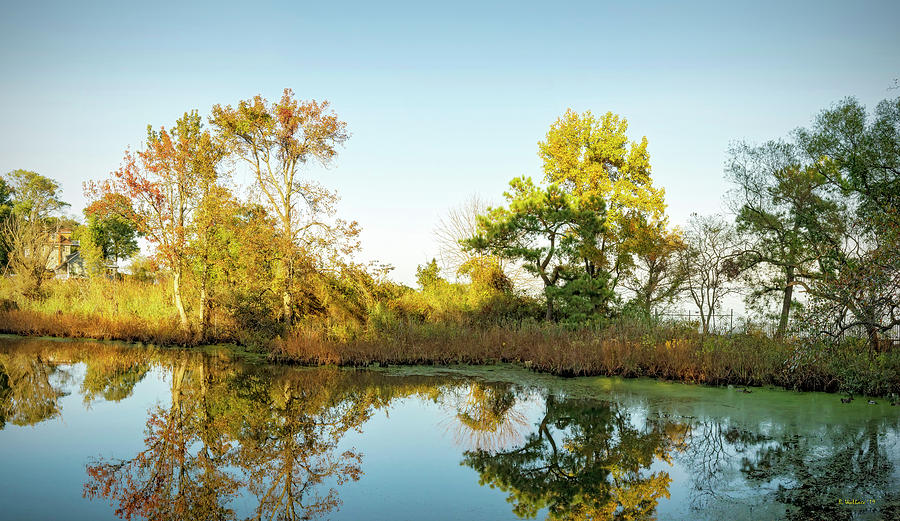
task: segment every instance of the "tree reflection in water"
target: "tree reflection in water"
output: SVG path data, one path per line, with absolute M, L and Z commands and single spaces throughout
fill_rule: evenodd
M 827 519 L 846 520 L 868 517 L 879 519 L 900 519 L 900 495 L 892 484 L 894 468 L 882 441 L 885 433 L 872 421 L 855 429 L 842 427 L 823 436 L 784 435 L 778 442 L 765 445 L 752 458 L 743 458 L 740 471 L 751 485 L 777 483 L 773 499 L 788 506 L 787 520 Z M 839 499 L 845 501 L 860 500 L 862 505 L 839 504 Z
M 886 432 L 879 422 L 870 421 L 861 425 L 846 424 L 822 427 L 819 431 L 798 432 L 800 426 L 794 425 L 777 434 L 762 434 L 764 426 L 756 426 L 752 429 L 739 428 L 724 421 L 699 422 L 692 430 L 685 459 L 691 471 L 693 509 L 703 511 L 712 503 L 746 504 L 749 499 L 730 495 L 745 496 L 747 491 L 753 491 L 758 505 L 774 502 L 783 505 L 785 511 L 780 516 L 791 521 L 873 519 L 900 519 L 900 494 L 896 490 L 895 467 L 888 454 L 896 449 L 896 434 L 890 448 L 885 447 Z M 858 505 L 846 504 L 855 500 L 863 503 Z
M 334 509 L 341 503 L 333 487 L 323 492 L 321 485 L 331 482 L 338 485 L 361 476 L 361 455 L 353 451 L 336 452 L 337 443 L 348 430 L 358 428 L 371 415 L 366 395 L 341 387 L 346 376 L 341 371 L 214 371 L 210 359 L 191 360 L 184 358 L 171 363 L 171 403 L 152 410 L 147 423 L 146 449 L 129 460 L 97 460 L 88 466 L 89 479 L 83 491 L 88 498 L 105 498 L 116 504 L 116 514 L 129 520 L 135 515 L 152 519 L 236 519 L 235 512 L 226 505 L 243 490 L 255 496 L 258 503 L 253 519 L 310 519 Z
M 60 412 L 58 400 L 67 394 L 61 390 L 69 375 L 50 362 L 40 353 L 10 351 L 12 352 L 0 352 L 0 430 L 9 422 L 16 426 L 32 425 L 56 417 Z
M 259 399 L 254 401 L 256 407 L 240 423 L 241 439 L 235 462 L 246 474 L 248 487 L 259 499 L 257 518 L 304 519 L 329 511 L 339 505 L 338 493 L 332 488 L 322 495 L 318 486 L 330 478 L 339 485 L 349 480 L 357 480 L 361 474 L 361 455 L 353 450 L 337 454 L 337 443 L 348 430 L 357 429 L 370 417 L 369 406 L 362 393 L 340 392 L 342 374 L 337 371 L 292 371 L 267 382 L 259 381 L 254 383 L 265 388 L 249 390 Z
M 514 449 L 493 454 L 483 449 L 465 452 L 463 463 L 480 473 L 480 482 L 507 492 L 515 514 L 521 517 L 535 517 L 541 508 L 549 508 L 549 519 L 614 519 L 631 520 L 652 518 L 660 497 L 669 497 L 668 488 L 671 479 L 666 471 L 648 472 L 650 465 L 657 459 L 669 462 L 672 450 L 683 450 L 684 427 L 676 424 L 648 421 L 643 428 L 636 427 L 627 413 L 608 403 L 592 400 L 568 398 L 551 395 L 547 397 L 544 416 L 522 445 Z
M 446 397 L 444 401 L 452 415 L 447 428 L 452 432 L 456 444 L 461 446 L 493 453 L 502 449 L 522 442 L 529 427 L 526 414 L 518 407 L 522 401 L 517 395 L 526 392 L 509 384 L 477 382 L 449 389 L 444 393 Z
M 85 403 L 89 404 L 98 398 L 108 401 L 118 402 L 131 396 L 135 387 L 146 375 L 150 368 L 148 363 L 139 356 L 128 356 L 123 353 L 117 353 L 113 356 L 93 356 L 87 365 L 86 372 L 81 387 L 81 391 Z
M 146 449 L 130 460 L 96 461 L 86 467 L 89 479 L 84 488 L 86 498 L 103 497 L 117 503 L 116 515 L 128 519 L 137 516 L 153 519 L 209 519 L 230 517 L 231 512 L 222 506 L 222 499 L 235 493 L 234 481 L 223 471 L 209 466 L 208 446 L 192 451 L 199 441 L 200 423 L 203 418 L 201 401 L 190 381 L 187 356 L 173 361 L 167 369 L 170 379 L 170 403 L 166 406 L 160 405 L 151 409 L 147 422 L 145 442 Z
M 76 384 L 67 366 L 83 362 L 85 376 L 78 389 L 88 406 L 95 400 L 119 401 L 130 396 L 145 375 L 163 372 L 170 387 L 166 402 L 148 410 L 143 448 L 126 460 L 98 458 L 88 464 L 84 496 L 109 500 L 119 517 L 156 519 L 305 519 L 327 516 L 340 506 L 339 485 L 362 477 L 362 455 L 341 442 L 350 431 L 359 431 L 375 411 L 411 395 L 446 409 L 446 425 L 466 448 L 462 463 L 478 472 L 481 484 L 503 489 L 518 516 L 532 517 L 545 508 L 550 519 L 651 519 L 663 498 L 669 497 L 672 478 L 660 462 L 675 464 L 684 471 L 685 517 L 702 518 L 871 519 L 900 519 L 900 495 L 897 490 L 898 426 L 894 417 L 875 414 L 844 422 L 782 421 L 737 414 L 691 418 L 654 411 L 643 397 L 609 403 L 567 395 L 564 390 L 447 376 L 392 376 L 376 372 L 243 365 L 214 355 L 165 350 L 133 349 L 90 343 L 49 343 L 36 341 L 11 349 L 0 348 L 0 426 L 33 425 L 61 415 L 61 398 Z M 863 505 L 841 505 L 838 500 L 863 500 Z M 533 426 L 526 420 L 538 415 Z

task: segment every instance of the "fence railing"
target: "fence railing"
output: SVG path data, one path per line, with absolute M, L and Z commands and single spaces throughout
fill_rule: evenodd
M 761 332 L 771 337 L 775 336 L 779 323 L 771 321 L 752 321 L 740 315 L 735 315 L 732 309 L 727 313 L 715 313 L 710 316 L 709 332 L 719 334 L 728 334 L 754 332 Z M 662 322 L 675 322 L 692 324 L 696 327 L 698 332 L 702 332 L 702 323 L 701 314 L 696 311 L 688 310 L 683 312 L 657 313 L 653 315 L 656 320 Z M 789 337 L 800 338 L 807 338 L 816 334 L 803 324 L 793 322 L 788 324 L 785 335 Z M 839 341 L 844 339 L 853 338 L 868 339 L 868 334 L 865 328 L 861 326 L 854 326 L 839 333 L 834 338 Z M 900 324 L 878 335 L 884 341 L 900 344 Z
M 715 313 L 711 315 L 706 315 L 709 319 L 709 332 L 721 334 L 730 334 L 735 332 L 735 316 L 732 309 L 727 313 Z M 658 313 L 654 314 L 654 318 L 658 321 L 669 322 L 696 323 L 697 331 L 702 331 L 703 318 L 699 312 L 688 310 L 686 312 L 666 313 Z

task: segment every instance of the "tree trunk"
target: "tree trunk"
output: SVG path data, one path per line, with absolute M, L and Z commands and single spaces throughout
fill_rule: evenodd
M 200 298 L 200 337 L 201 341 L 206 341 L 209 329 L 210 313 L 210 305 L 208 292 L 210 276 L 209 243 L 209 231 L 203 234 L 203 252 L 201 260 L 202 264 Z M 208 191 L 204 198 L 208 198 Z
M 292 324 L 292 297 L 291 293 L 289 289 L 285 289 L 282 296 L 283 304 L 283 313 L 286 332 L 291 328 Z
M 652 307 L 651 298 L 652 290 L 647 290 L 640 296 L 641 300 L 641 306 L 647 318 L 652 316 Z
M 283 239 L 284 271 L 284 285 L 282 297 L 284 325 L 286 335 L 290 331 L 292 324 L 293 301 L 292 297 L 291 286 L 293 276 L 294 244 L 292 238 L 291 215 L 291 209 L 289 200 L 284 201 L 284 216 L 282 224 Z
M 173 277 L 173 283 L 174 303 L 179 314 L 181 326 L 184 330 L 188 330 L 188 321 L 183 304 L 180 288 L 180 284 L 181 274 L 180 270 L 176 270 Z
M 547 292 L 545 287 L 545 294 L 547 302 L 545 316 L 545 318 L 548 322 L 553 320 L 553 301 L 551 296 Z
M 209 321 L 209 303 L 205 279 L 202 288 L 201 286 L 200 299 L 200 335 L 201 341 L 205 341 L 207 336 Z
M 711 307 L 707 313 L 701 312 L 702 332 L 703 335 L 708 335 L 710 327 L 710 323 L 714 308 Z
M 291 289 L 291 285 L 293 276 L 293 252 L 289 251 L 292 245 L 288 244 L 285 253 L 287 257 L 285 264 L 282 299 L 283 309 L 283 316 L 285 329 L 285 333 L 289 333 L 292 325 L 293 305 L 293 297 Z
M 867 326 L 867 330 L 869 342 L 870 346 L 873 351 L 878 352 L 881 350 L 881 345 L 878 328 L 871 326 Z
M 184 377 L 187 369 L 187 358 L 179 361 L 172 368 L 171 398 L 172 408 L 173 412 L 179 408 L 182 395 L 182 389 L 184 381 Z
M 790 308 L 792 300 L 792 294 L 794 278 L 794 268 L 789 266 L 786 270 L 786 286 L 784 291 L 782 307 L 779 324 L 775 334 L 776 338 L 783 338 L 788 325 Z

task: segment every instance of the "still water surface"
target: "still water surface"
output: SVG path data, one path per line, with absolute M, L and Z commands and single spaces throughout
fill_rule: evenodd
M 115 344 L 0 338 L 0 519 L 263 519 L 408 520 L 623 519 L 900 519 L 900 408 L 859 399 L 843 405 L 836 395 L 756 389 L 752 392 L 641 380 L 598 378 L 561 379 L 509 367 L 373 369 L 300 368 L 240 362 L 226 353 L 132 348 Z

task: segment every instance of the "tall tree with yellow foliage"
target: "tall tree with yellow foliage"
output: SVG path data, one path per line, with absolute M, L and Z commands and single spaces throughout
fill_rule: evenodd
M 539 154 L 542 159 L 546 180 L 559 185 L 576 196 L 592 196 L 605 202 L 605 228 L 595 247 L 584 251 L 584 263 L 589 275 L 603 276 L 608 272 L 610 289 L 614 289 L 619 281 L 631 271 L 635 246 L 628 231 L 636 221 L 665 225 L 664 189 L 653 187 L 646 136 L 638 142 L 630 140 L 626 134 L 628 124 L 626 119 L 609 112 L 598 118 L 589 111 L 579 114 L 569 108 L 550 128 L 544 141 L 539 142 Z

